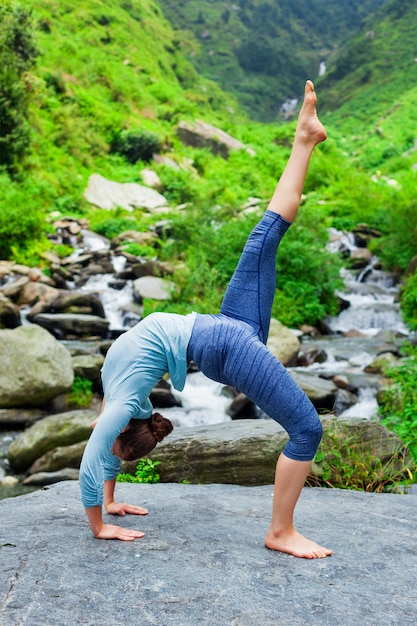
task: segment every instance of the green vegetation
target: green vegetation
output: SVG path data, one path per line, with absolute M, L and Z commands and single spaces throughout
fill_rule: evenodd
M 408 462 L 403 448 L 394 451 L 387 461 L 382 461 L 370 450 L 366 451 L 363 444 L 354 439 L 349 433 L 349 428 L 342 422 L 335 421 L 330 428 L 325 429 L 323 437 L 323 447 L 332 451 L 326 454 L 320 449 L 313 460 L 313 470 L 307 480 L 307 485 L 346 489 L 371 492 L 380 492 L 403 493 L 411 483 L 415 482 L 415 478 Z
M 135 475 L 132 475 L 128 473 L 120 473 L 117 477 L 117 482 L 140 483 L 158 483 L 160 479 L 160 475 L 158 473 L 156 468 L 160 465 L 160 461 L 153 461 L 147 457 L 143 459 L 139 460 L 138 464 L 136 468 Z
M 67 394 L 67 400 L 70 406 L 77 408 L 85 408 L 89 406 L 91 402 L 93 395 L 93 385 L 92 381 L 86 378 L 78 376 L 75 376 L 73 384 L 70 390 Z
M 382 422 L 389 428 L 398 434 L 400 438 L 409 449 L 417 462 L 417 348 L 412 346 L 405 346 L 404 351 L 407 356 L 395 366 L 390 369 L 384 374 L 390 379 L 391 383 L 384 391 L 380 404 L 380 413 L 383 418 Z
M 28 122 L 28 108 L 32 84 L 28 72 L 33 68 L 38 52 L 34 41 L 31 12 L 19 5 L 14 5 L 9 2 L 0 4 L 0 118 L 1 122 L 0 141 L 0 166 L 6 166 L 9 171 L 13 171 L 17 161 L 24 155 L 28 147 L 30 138 L 30 128 Z
M 384 4 L 384 0 L 283 0 L 241 0 L 227 5 L 223 0 L 183 0 L 174 3 L 170 0 L 159 1 L 165 14 L 177 30 L 190 32 L 190 46 L 188 57 L 200 73 L 218 83 L 227 91 L 233 93 L 252 118 L 264 121 L 275 120 L 281 106 L 287 98 L 301 98 L 306 77 L 314 79 L 318 76 L 320 63 L 326 61 L 344 40 L 359 29 L 364 19 L 375 9 Z
M 88 218 L 91 229 L 111 239 L 125 230 L 146 230 L 161 218 L 136 209 L 131 214 L 121 209 L 105 211 L 90 207 L 82 194 L 93 171 L 119 182 L 141 182 L 140 173 L 156 150 L 164 152 L 177 167 L 152 162 L 170 205 L 188 203 L 185 210 L 167 214 L 172 234 L 159 248 L 128 246 L 132 254 L 156 256 L 177 266 L 175 298 L 164 306 L 171 311 L 216 310 L 248 233 L 268 201 L 289 154 L 294 124 L 268 125 L 251 122 L 239 110 L 233 97 L 200 76 L 185 57 L 192 48 L 192 39 L 182 32 L 172 30 L 155 1 L 99 2 L 94 8 L 84 3 L 49 0 L 13 4 L 0 0 L 3 22 L 17 24 L 26 51 L 25 80 L 16 73 L 13 80 L 20 95 L 24 84 L 25 113 L 31 128 L 31 143 L 14 163 L 13 180 L 6 165 L 0 173 L 2 192 L 0 203 L 0 256 L 31 264 L 45 264 L 40 255 L 51 246 L 46 238 L 48 214 Z M 373 247 L 387 268 L 404 270 L 417 251 L 414 189 L 415 185 L 413 121 L 417 121 L 415 108 L 416 88 L 405 84 L 400 93 L 402 99 L 387 107 L 382 99 L 372 125 L 362 122 L 354 134 L 344 134 L 357 113 L 345 119 L 337 112 L 328 114 L 329 140 L 315 152 L 306 184 L 306 198 L 299 219 L 286 238 L 286 254 L 278 257 L 277 294 L 273 314 L 286 324 L 297 327 L 304 322 L 314 323 L 336 311 L 339 261 L 326 252 L 327 226 L 350 228 L 363 221 L 383 232 Z M 301 0 L 282 13 L 271 28 L 301 26 L 307 19 L 315 36 L 329 43 L 334 34 L 345 38 L 349 28 L 357 28 L 364 17 L 382 2 L 350 3 L 344 18 L 337 2 L 326 3 L 326 19 L 320 18 L 322 32 L 317 34 L 317 18 Z M 205 24 L 216 16 L 228 27 L 241 23 L 241 42 L 262 27 L 271 39 L 267 16 L 278 9 L 275 3 L 246 2 L 226 16 L 222 2 L 204 2 L 197 11 L 195 2 L 180 2 L 178 14 L 189 11 L 196 23 Z M 255 157 L 244 151 L 233 152 L 226 161 L 205 149 L 182 146 L 177 135 L 178 120 L 201 118 L 219 126 L 254 149 Z M 395 49 L 396 39 L 390 40 L 391 30 L 406 28 L 415 9 L 410 5 L 397 15 L 390 0 L 379 11 L 380 24 L 371 46 L 381 45 L 381 40 Z M 335 69 L 323 78 L 319 102 L 329 100 Z M 10 55 L 12 37 L 8 26 L 1 37 L 1 55 Z M 261 200 L 258 214 L 246 214 L 242 209 L 250 196 Z M 412 319 L 413 288 L 406 289 L 405 318 Z M 353 93 L 356 108 L 360 92 Z M 346 72 L 342 82 L 356 73 Z M 157 305 L 147 302 L 147 312 Z M 245 79 L 250 80 L 252 70 L 247 70 Z M 386 79 L 385 92 L 392 90 Z M 393 85 L 398 80 L 392 69 Z

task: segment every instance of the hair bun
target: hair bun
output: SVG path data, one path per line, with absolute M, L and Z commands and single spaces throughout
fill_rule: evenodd
M 151 417 L 150 424 L 151 431 L 155 439 L 158 443 L 162 441 L 166 436 L 172 432 L 173 426 L 170 420 L 164 417 L 158 413 L 154 413 Z

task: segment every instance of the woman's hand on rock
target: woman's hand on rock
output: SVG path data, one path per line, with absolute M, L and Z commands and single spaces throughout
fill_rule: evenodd
M 119 503 L 113 501 L 105 506 L 107 513 L 113 515 L 125 516 L 126 514 L 139 515 L 148 515 L 148 510 L 144 508 L 126 503 Z

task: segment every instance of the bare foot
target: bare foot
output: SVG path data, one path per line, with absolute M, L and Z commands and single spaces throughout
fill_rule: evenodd
M 276 536 L 270 527 L 265 539 L 265 546 L 270 549 L 279 551 L 290 554 L 296 557 L 309 559 L 324 558 L 332 554 L 332 550 L 323 547 L 314 542 L 309 540 L 295 530 L 294 528 L 289 531 Z
M 299 114 L 295 137 L 294 139 L 314 146 L 321 142 L 325 141 L 327 137 L 326 131 L 323 125 L 318 118 L 316 108 L 317 98 L 312 81 L 308 80 L 305 87 L 304 101 Z

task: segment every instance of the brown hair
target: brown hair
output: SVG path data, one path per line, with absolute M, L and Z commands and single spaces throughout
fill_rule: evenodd
M 134 419 L 130 420 L 128 429 L 121 433 L 116 440 L 119 445 L 120 454 L 120 458 L 126 461 L 133 461 L 147 455 L 155 448 L 156 444 L 163 440 L 173 429 L 172 423 L 158 413 L 154 413 L 149 419 Z

